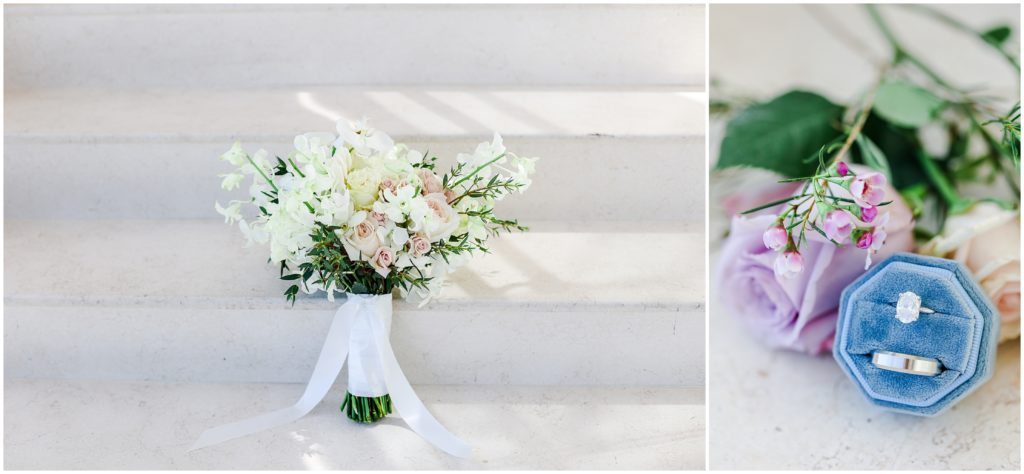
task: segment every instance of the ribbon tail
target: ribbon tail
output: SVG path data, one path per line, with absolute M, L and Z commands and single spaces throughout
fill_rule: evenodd
M 350 299 L 338 309 L 334 317 L 314 370 L 302 396 L 295 405 L 246 419 L 205 430 L 189 451 L 196 450 L 292 422 L 308 414 L 327 394 L 341 370 L 349 351 L 349 338 L 354 318 L 360 304 L 355 300 Z
M 383 325 L 377 318 L 369 318 L 374 338 L 376 349 L 379 353 L 383 371 L 384 380 L 396 411 L 403 418 L 413 431 L 432 444 L 443 451 L 460 458 L 469 458 L 472 452 L 471 446 L 448 431 L 432 416 L 415 393 L 401 369 L 397 361 Z

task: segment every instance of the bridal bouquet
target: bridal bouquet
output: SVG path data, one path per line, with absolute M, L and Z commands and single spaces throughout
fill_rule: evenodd
M 363 123 L 338 123 L 338 134 L 306 133 L 295 138 L 293 151 L 272 161 L 263 149 L 249 155 L 238 142 L 220 158 L 237 168 L 221 177 L 224 190 L 236 189 L 250 177 L 249 200 L 214 205 L 228 223 L 236 223 L 249 243 L 269 245 L 269 261 L 280 268 L 280 278 L 292 284 L 283 293 L 293 304 L 299 291 L 309 294 L 324 291 L 333 302 L 335 292 L 346 293 L 346 303 L 338 311 L 306 394 L 289 416 L 259 418 L 209 430 L 196 446 L 201 447 L 296 419 L 310 410 L 322 397 L 348 357 L 349 388 L 341 408 L 350 419 L 363 423 L 377 422 L 395 409 L 423 436 L 451 454 L 466 455 L 468 447 L 445 431 L 424 408 L 399 370 L 388 341 L 394 292 L 426 302 L 438 294 L 446 277 L 476 254 L 488 251 L 487 240 L 500 232 L 527 229 L 515 220 L 498 217 L 494 211 L 495 203 L 529 188 L 537 159 L 518 156 L 506 150 L 499 134 L 470 153 L 458 154 L 453 167 L 439 171 L 437 158 L 394 142 L 388 135 Z M 243 217 L 242 205 L 250 207 L 253 217 Z
M 717 286 L 730 289 L 723 303 L 769 345 L 814 354 L 832 351 L 840 293 L 875 261 L 897 252 L 912 252 L 957 259 L 969 268 L 1002 315 L 1002 338 L 1019 335 L 1020 300 L 1020 189 L 1020 97 L 1001 100 L 956 87 L 901 44 L 876 6 L 868 6 L 868 13 L 892 48 L 892 61 L 879 67 L 879 79 L 851 104 L 838 104 L 816 93 L 800 90 L 789 91 L 767 101 L 713 99 L 713 109 L 729 115 L 717 165 L 722 180 L 739 168 L 757 167 L 782 177 L 775 184 L 743 183 L 737 194 L 725 198 L 735 215 L 718 264 Z M 952 24 L 1000 53 L 1019 74 L 1019 64 L 1006 39 L 1012 35 L 1007 26 L 977 32 L 943 15 L 943 24 Z M 944 14 L 924 7 L 906 6 L 934 16 Z
M 284 293 L 293 302 L 299 290 L 309 294 L 324 290 L 331 300 L 335 291 L 360 294 L 388 294 L 397 289 L 404 295 L 415 293 L 427 298 L 438 293 L 446 276 L 467 261 L 474 252 L 487 252 L 487 238 L 501 231 L 527 230 L 515 220 L 499 218 L 494 214 L 494 204 L 512 193 L 521 193 L 529 187 L 537 158 L 525 158 L 506 151 L 500 136 L 496 134 L 491 143 L 480 143 L 471 154 L 459 154 L 454 168 L 439 174 L 436 157 L 429 157 L 402 144 L 395 144 L 389 136 L 362 123 L 338 123 L 338 135 L 309 133 L 295 137 L 293 153 L 272 162 L 264 149 L 248 155 L 238 142 L 220 158 L 238 168 L 223 176 L 222 188 L 231 191 L 252 175 L 248 201 L 231 201 L 225 208 L 216 202 L 216 209 L 230 223 L 236 222 L 249 243 L 269 244 L 270 261 L 280 265 L 280 279 L 295 282 Z M 240 207 L 247 204 L 259 212 L 253 220 L 243 219 Z

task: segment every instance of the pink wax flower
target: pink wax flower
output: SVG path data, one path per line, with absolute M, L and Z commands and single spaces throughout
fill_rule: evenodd
M 873 232 L 866 232 L 861 234 L 856 243 L 857 248 L 862 249 L 868 249 L 872 246 L 873 240 Z
M 878 208 L 874 206 L 860 208 L 860 218 L 863 222 L 868 223 L 872 222 L 876 217 L 878 212 Z
M 827 214 L 822 225 L 822 229 L 829 238 L 841 244 L 843 244 L 850 235 L 853 229 L 853 220 L 847 211 L 840 209 L 834 209 Z
M 756 339 L 770 347 L 787 349 L 810 354 L 821 354 L 831 350 L 841 290 L 863 273 L 863 253 L 853 245 L 837 247 L 816 232 L 810 232 L 800 249 L 803 271 L 791 278 L 781 278 L 775 274 L 775 260 L 780 254 L 766 248 L 763 236 L 766 229 L 777 224 L 778 207 L 750 216 L 738 216 L 732 219 L 730 232 L 721 249 L 714 273 L 715 295 L 720 295 L 715 310 L 739 318 Z M 884 230 L 888 235 L 882 239 L 886 244 L 876 251 L 879 259 L 896 252 L 909 251 L 913 248 L 911 211 L 890 186 L 884 189 L 894 197 L 893 203 L 885 207 L 888 216 Z
M 871 207 L 876 206 L 885 200 L 886 193 L 886 180 L 885 176 L 877 172 L 870 172 L 857 176 L 850 184 L 850 191 L 855 202 L 862 207 Z
M 762 237 L 765 248 L 777 251 L 782 249 L 788 244 L 788 235 L 785 229 L 782 226 L 776 225 L 765 230 Z
M 781 278 L 791 278 L 801 273 L 803 269 L 803 258 L 800 253 L 794 250 L 789 250 L 777 256 L 774 263 L 774 271 L 776 275 Z

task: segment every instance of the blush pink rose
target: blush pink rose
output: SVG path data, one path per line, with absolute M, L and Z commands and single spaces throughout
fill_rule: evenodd
M 431 248 L 431 244 L 428 238 L 423 234 L 415 234 L 410 240 L 410 249 L 413 255 L 418 257 L 424 255 L 429 252 Z
M 424 195 L 436 193 L 440 193 L 444 191 L 441 180 L 432 171 L 425 169 L 418 169 L 417 174 L 421 181 L 423 186 L 422 194 Z
M 382 276 L 386 277 L 390 272 L 390 267 L 394 261 L 394 253 L 389 247 L 380 247 L 373 255 L 370 261 L 371 266 Z

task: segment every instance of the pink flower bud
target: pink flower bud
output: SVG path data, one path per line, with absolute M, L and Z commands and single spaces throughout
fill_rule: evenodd
M 764 231 L 763 238 L 763 242 L 766 248 L 777 251 L 782 249 L 788 244 L 788 236 L 786 230 L 781 226 L 773 226 Z
M 863 249 L 867 249 L 871 248 L 874 238 L 873 230 L 862 234 L 858 239 L 856 244 L 857 248 Z
M 863 222 L 869 223 L 873 221 L 877 215 L 878 211 L 877 207 L 873 206 L 868 206 L 860 209 L 860 217 Z
M 790 250 L 778 255 L 774 263 L 774 271 L 777 277 L 782 278 L 790 278 L 802 272 L 803 268 L 803 258 L 801 254 L 794 250 Z
M 849 167 L 845 162 L 839 161 L 836 166 L 836 171 L 839 177 L 846 177 L 849 173 Z

